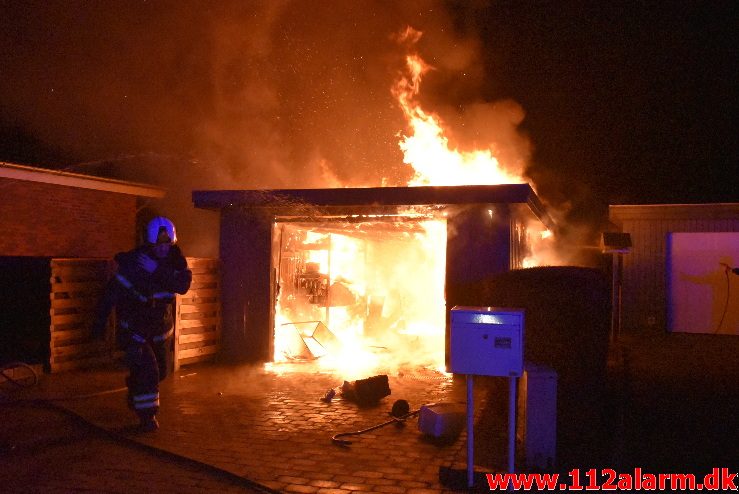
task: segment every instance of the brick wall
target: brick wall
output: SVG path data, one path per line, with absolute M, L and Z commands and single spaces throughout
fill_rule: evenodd
M 111 257 L 117 252 L 134 248 L 136 239 L 136 196 L 67 186 L 0 178 L 0 255 L 7 256 L 92 257 Z

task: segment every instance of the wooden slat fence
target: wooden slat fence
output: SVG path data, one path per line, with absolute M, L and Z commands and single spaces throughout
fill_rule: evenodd
M 104 291 L 105 286 L 114 268 L 112 260 L 83 258 L 73 259 L 54 258 L 50 260 L 51 273 L 50 306 L 51 323 L 50 328 L 50 365 L 52 373 L 98 365 L 110 360 L 113 348 L 112 341 L 112 328 L 108 330 L 109 338 L 104 342 L 91 340 L 90 330 L 96 306 Z
M 97 304 L 103 294 L 107 282 L 114 272 L 115 264 L 112 260 L 87 258 L 69 259 L 53 258 L 51 262 L 50 314 L 51 318 L 50 368 L 53 373 L 93 366 L 108 362 L 117 354 L 115 350 L 115 317 L 110 318 L 105 342 L 91 340 L 90 329 Z M 210 359 L 219 351 L 221 342 L 220 279 L 219 263 L 217 259 L 197 258 L 188 257 L 188 263 L 193 273 L 193 282 L 188 293 L 175 297 L 175 370 L 181 366 Z
M 221 330 L 220 265 L 217 259 L 187 257 L 188 264 L 193 274 L 193 280 L 189 291 L 183 295 L 177 295 L 176 300 L 175 335 L 175 347 L 174 351 L 175 371 L 182 365 L 209 360 L 220 350 L 221 342 Z

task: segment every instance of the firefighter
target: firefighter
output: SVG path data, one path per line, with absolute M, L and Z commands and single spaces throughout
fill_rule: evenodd
M 159 383 L 168 374 L 173 332 L 173 301 L 176 293 L 183 294 L 188 291 L 193 276 L 177 244 L 177 237 L 174 223 L 165 217 L 156 217 L 147 224 L 145 244 L 130 251 L 118 253 L 115 257 L 117 271 L 108 284 L 105 293 L 100 302 L 93 322 L 92 335 L 99 339 L 104 338 L 106 322 L 113 307 L 116 307 L 117 330 L 116 341 L 119 347 L 125 351 L 125 361 L 130 372 L 126 380 L 128 390 L 128 403 L 140 419 L 139 430 L 145 432 L 155 431 L 159 426 L 156 416 L 159 406 Z

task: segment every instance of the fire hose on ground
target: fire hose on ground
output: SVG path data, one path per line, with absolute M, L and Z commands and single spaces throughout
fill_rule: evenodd
M 8 382 L 17 388 L 23 388 L 33 386 L 38 383 L 38 375 L 33 367 L 23 362 L 11 362 L 0 366 L 0 375 L 4 378 L 4 382 Z M 27 375 L 22 377 L 16 377 L 16 369 L 23 369 Z M 29 380 L 30 378 L 30 382 L 26 382 Z
M 0 367 L 0 375 L 4 379 L 1 383 L 9 383 L 17 390 L 34 386 L 39 382 L 38 374 L 32 366 L 25 363 L 17 361 L 4 364 Z M 77 399 L 82 399 L 126 391 L 127 387 L 121 387 L 102 391 L 79 395 L 58 397 L 49 397 L 41 399 L 11 400 L 12 403 L 21 402 L 50 402 L 65 401 Z M 0 391 L 5 391 L 7 394 L 7 390 L 0 388 Z
M 393 405 L 391 413 L 392 417 L 390 420 L 380 423 L 365 429 L 349 432 L 339 433 L 332 436 L 332 442 L 340 446 L 349 446 L 353 442 L 346 439 L 341 439 L 344 437 L 361 435 L 392 424 L 403 425 L 407 419 L 419 414 L 420 412 L 420 408 L 411 412 L 408 402 L 405 400 L 397 400 Z

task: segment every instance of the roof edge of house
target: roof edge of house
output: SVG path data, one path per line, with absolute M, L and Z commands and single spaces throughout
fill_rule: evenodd
M 152 185 L 94 176 L 17 164 L 0 161 L 0 178 L 4 178 L 66 186 L 147 197 L 154 198 L 163 198 L 166 194 L 166 189 Z
M 666 219 L 735 219 L 739 213 L 739 203 L 698 203 L 694 204 L 653 204 L 631 205 L 609 205 L 609 218 L 614 221 Z

